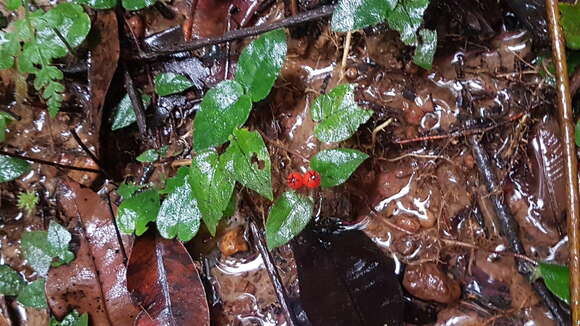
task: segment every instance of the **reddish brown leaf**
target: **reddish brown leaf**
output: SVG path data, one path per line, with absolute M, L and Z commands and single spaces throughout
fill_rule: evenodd
M 137 238 L 129 261 L 127 277 L 128 281 L 128 287 L 134 297 L 145 310 L 137 318 L 136 325 L 142 326 L 157 325 L 184 325 L 209 326 L 209 310 L 204 289 L 197 270 L 191 258 L 182 243 L 176 240 L 168 240 L 152 233 L 149 233 L 141 237 Z
M 102 110 L 103 106 L 109 86 L 117 68 L 120 51 L 118 32 L 118 22 L 114 11 L 96 11 L 96 19 L 93 25 L 93 33 L 97 36 L 98 40 L 95 44 L 94 48 L 89 51 L 88 70 L 88 76 L 91 108 L 89 116 L 91 125 L 92 125 L 96 134 L 99 134 L 102 116 Z
M 117 326 L 132 325 L 135 318 L 139 311 L 132 303 L 126 287 L 126 267 L 123 263 L 123 255 L 107 202 L 101 199 L 95 192 L 72 181 L 68 181 L 58 186 L 59 202 L 65 215 L 69 218 L 80 240 L 80 247 L 73 262 L 50 270 L 46 286 L 46 292 L 50 308 L 59 319 L 65 316 L 70 310 L 75 309 L 82 313 L 88 312 L 93 325 L 113 325 Z M 131 238 L 123 235 L 124 248 L 130 248 Z

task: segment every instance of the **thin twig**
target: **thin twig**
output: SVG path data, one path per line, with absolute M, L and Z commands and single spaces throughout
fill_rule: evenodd
M 88 168 L 66 165 L 35 158 L 33 158 L 13 153 L 2 150 L 0 150 L 0 155 L 10 156 L 11 157 L 20 159 L 30 161 L 37 163 L 56 167 L 65 169 L 83 171 L 85 172 L 102 173 L 102 171 L 97 169 Z
M 339 82 L 343 80 L 344 76 L 344 72 L 346 67 L 348 56 L 350 49 L 351 40 L 352 36 L 352 32 L 348 31 L 346 35 L 343 51 L 343 55 L 342 57 L 340 70 L 339 77 Z
M 140 96 L 134 86 L 132 78 L 128 69 L 125 64 L 125 70 L 124 74 L 125 80 L 125 87 L 131 101 L 132 106 L 135 113 L 138 127 L 140 133 L 142 137 L 146 137 L 147 131 L 145 113 L 145 109 L 142 101 Z
M 212 45 L 216 45 L 234 40 L 258 35 L 275 29 L 293 26 L 320 19 L 331 15 L 334 9 L 333 5 L 327 5 L 314 10 L 304 12 L 294 16 L 267 24 L 260 25 L 241 29 L 234 30 L 227 32 L 221 36 L 213 38 L 198 39 L 183 43 L 165 47 L 164 49 L 152 52 L 140 54 L 133 57 L 133 59 L 140 60 L 150 60 L 176 53 L 190 51 Z
M 558 4 L 558 0 L 546 0 L 548 21 L 550 29 L 550 35 L 552 46 L 552 54 L 556 68 L 557 93 L 562 140 L 564 145 L 566 184 L 569 248 L 570 288 L 571 299 L 570 304 L 572 315 L 572 325 L 580 326 L 580 208 L 578 188 L 577 160 L 574 139 L 574 124 L 566 57 L 566 51 L 564 37 L 560 24 Z
M 270 144 L 283 150 L 290 154 L 291 154 L 300 158 L 304 161 L 306 162 L 310 162 L 310 160 L 301 154 L 296 151 L 290 149 L 276 141 L 270 138 L 263 133 L 264 132 L 259 131 L 259 132 L 264 139 Z
M 286 325 L 291 326 L 298 325 L 295 315 L 288 304 L 288 296 L 276 266 L 268 250 L 266 242 L 264 238 L 263 233 L 256 220 L 257 212 L 253 206 L 253 202 L 246 192 L 243 192 L 244 199 L 247 203 L 253 216 L 249 218 L 249 226 L 257 248 L 261 255 L 265 266 L 273 286 L 276 295 L 284 313 L 286 321 Z
M 71 128 L 70 131 L 73 137 L 77 143 L 83 150 L 91 159 L 96 165 L 101 166 L 99 159 L 96 156 L 84 143 L 76 132 L 74 128 Z

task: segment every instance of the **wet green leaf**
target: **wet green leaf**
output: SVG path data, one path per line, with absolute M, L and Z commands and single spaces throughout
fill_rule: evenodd
M 47 303 L 44 289 L 45 287 L 45 279 L 40 278 L 24 286 L 18 295 L 17 300 L 25 306 L 40 309 L 47 308 Z
M 361 29 L 381 23 L 385 21 L 390 11 L 394 9 L 397 3 L 397 0 L 339 0 L 332 17 L 331 27 L 334 31 L 341 32 L 353 31 Z
M 569 269 L 565 266 L 553 264 L 541 263 L 536 267 L 535 276 L 543 278 L 546 285 L 549 290 L 555 295 L 562 300 L 568 304 L 570 303 Z
M 336 87 L 327 94 L 323 94 L 317 98 L 311 107 L 311 115 L 313 120 L 318 123 L 315 129 L 315 134 L 318 139 L 327 143 L 338 142 L 348 139 L 354 134 L 361 124 L 365 123 L 372 116 L 373 112 L 369 110 L 362 110 L 356 103 L 354 99 L 354 92 L 355 85 L 351 84 L 343 84 Z
M 68 263 L 74 259 L 74 254 L 68 249 L 71 238 L 70 232 L 57 223 L 51 220 L 48 231 L 38 231 L 26 232 L 22 237 L 21 242 L 27 262 L 40 276 L 46 276 L 49 269 L 54 258 L 58 258 L 57 264 Z
M 339 185 L 345 182 L 364 160 L 368 159 L 368 155 L 357 150 L 351 149 L 340 148 L 321 151 L 314 156 L 311 161 L 311 168 L 321 174 L 321 187 L 331 187 Z
M 143 9 L 147 7 L 151 6 L 157 2 L 157 0 L 122 0 L 122 4 L 124 8 L 131 11 Z
M 423 20 L 423 15 L 429 4 L 430 0 L 399 0 L 394 10 L 388 15 L 387 20 L 389 27 L 399 32 L 401 40 L 407 45 L 413 46 L 417 45 L 417 31 L 421 25 Z
M 0 265 L 0 294 L 4 295 L 15 296 L 18 294 L 24 284 L 22 277 L 16 271 L 10 267 L 6 265 Z
M 270 92 L 277 78 L 284 63 L 287 51 L 286 35 L 284 29 L 278 29 L 263 34 L 253 41 L 244 49 L 239 57 L 235 79 L 237 81 L 245 87 L 247 93 L 251 98 L 253 102 L 257 102 L 265 98 Z
M 49 248 L 48 249 L 47 232 L 45 231 L 34 231 L 30 232 L 26 232 L 22 237 L 21 241 L 24 252 L 24 256 L 26 257 L 28 265 L 41 276 L 46 276 L 50 267 L 53 257 Z
M 234 189 L 235 181 L 226 169 L 226 164 L 232 164 L 232 162 L 226 162 L 225 158 L 220 158 L 215 150 L 211 149 L 199 153 L 192 159 L 191 174 L 191 183 L 194 195 L 197 200 L 202 216 L 203 220 L 211 234 L 215 235 L 217 226 L 225 211 L 232 195 Z
M 67 264 L 71 262 L 74 258 L 74 254 L 69 250 L 69 244 L 72 238 L 72 237 L 68 230 L 59 224 L 51 220 L 50 222 L 47 235 L 48 251 L 51 256 L 59 258 L 63 262 Z
M 435 31 L 425 29 L 421 29 L 419 32 L 420 39 L 419 44 L 415 49 L 415 53 L 413 57 L 413 60 L 415 64 L 427 70 L 431 70 L 433 60 L 437 46 L 437 32 Z
M 237 205 L 237 197 L 235 193 L 236 192 L 233 192 L 227 206 L 225 210 L 224 209 L 223 217 L 230 217 L 234 215 L 236 211 Z
M 260 134 L 255 131 L 251 132 L 246 129 L 238 129 L 233 132 L 229 146 L 223 156 L 226 165 L 226 169 L 234 176 L 235 180 L 239 182 L 244 186 L 253 190 L 265 197 L 271 200 L 273 199 L 271 176 L 271 163 L 268 151 Z
M 166 238 L 170 239 L 177 236 L 182 241 L 188 241 L 192 239 L 198 231 L 200 226 L 201 213 L 198 206 L 198 203 L 194 196 L 188 174 L 181 172 L 172 181 L 171 190 L 169 194 L 162 204 L 157 217 L 157 227 L 161 235 Z M 183 167 L 179 170 L 188 172 L 187 168 Z
M 68 55 L 68 48 L 61 38 L 56 34 L 55 30 L 57 30 L 71 48 L 75 48 L 82 44 L 90 30 L 91 24 L 91 20 L 80 5 L 69 3 L 61 3 L 37 19 L 32 20 L 33 25 L 36 29 L 36 41 L 42 53 L 43 59 L 52 58 L 59 58 Z
M 174 192 L 176 188 L 182 185 L 188 177 L 190 173 L 190 168 L 184 166 L 179 168 L 175 176 L 172 177 L 167 179 L 165 183 L 165 188 L 160 191 L 160 194 L 168 194 Z
M 565 3 L 559 3 L 559 7 L 561 15 L 560 21 L 565 35 L 567 47 L 574 50 L 580 50 L 580 3 L 573 4 Z
M 293 191 L 289 191 L 282 194 L 274 203 L 270 209 L 267 221 L 265 227 L 267 244 L 270 249 L 274 249 L 287 243 L 304 229 L 310 220 L 313 212 L 313 202 L 308 198 L 298 194 Z
M 15 10 L 22 5 L 22 1 L 20 0 L 7 0 L 6 3 L 6 8 L 9 10 Z
M 95 9 L 110 9 L 115 8 L 118 2 L 117 0 L 76 0 L 77 3 L 85 4 Z
M 248 119 L 252 106 L 250 97 L 244 94 L 243 87 L 238 82 L 231 80 L 227 80 L 221 82 L 209 90 L 203 98 L 200 108 L 196 115 L 194 123 L 194 148 L 198 151 L 221 145 L 227 141 L 234 129 L 242 126 Z
M 161 96 L 165 96 L 182 92 L 187 89 L 195 85 L 185 76 L 180 74 L 172 73 L 162 73 L 155 76 L 155 81 L 154 79 L 155 87 L 155 92 Z
M 148 228 L 147 224 L 156 220 L 160 207 L 159 193 L 155 190 L 151 189 L 135 194 L 135 195 L 124 200 L 119 207 L 117 220 L 117 224 L 119 228 L 123 233 L 130 234 L 134 232 L 138 236 L 143 234 Z
M 81 315 L 75 310 L 73 310 L 73 311 L 64 317 L 62 321 L 60 321 L 60 322 L 53 317 L 50 322 L 49 326 L 88 326 L 89 324 L 88 322 L 89 320 L 87 312 Z
M 124 182 L 120 184 L 118 190 L 117 188 L 117 193 L 124 199 L 131 197 L 134 193 L 142 188 L 142 186 L 132 183 L 131 183 Z
M 0 155 L 0 183 L 10 181 L 15 179 L 19 177 L 30 170 L 30 164 L 23 160 L 2 155 Z
M 15 120 L 13 116 L 5 112 L 0 112 L 0 142 L 3 142 L 5 139 L 6 130 L 8 122 L 14 120 Z
M 115 109 L 114 117 L 112 123 L 111 130 L 115 130 L 126 127 L 136 122 L 136 116 L 130 98 L 127 93 L 120 102 Z M 151 97 L 145 94 L 144 93 L 141 97 L 143 103 L 143 107 L 146 109 L 151 103 Z
M 154 149 L 148 149 L 142 153 L 138 156 L 137 156 L 136 160 L 143 163 L 149 163 L 154 162 L 158 160 L 160 155 L 159 154 L 158 150 Z

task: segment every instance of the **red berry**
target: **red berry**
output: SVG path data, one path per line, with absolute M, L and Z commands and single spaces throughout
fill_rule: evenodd
M 301 173 L 297 172 L 292 172 L 294 173 L 289 174 L 287 180 L 288 186 L 293 189 L 296 190 L 300 188 L 304 185 L 303 182 L 303 177 Z
M 315 188 L 319 186 L 321 181 L 321 177 L 319 173 L 318 172 L 313 170 L 309 170 L 305 175 L 304 173 L 303 181 L 304 185 L 309 188 Z

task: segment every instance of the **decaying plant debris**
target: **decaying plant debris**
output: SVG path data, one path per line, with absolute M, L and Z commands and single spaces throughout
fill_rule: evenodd
M 567 297 L 539 274 L 538 264 L 569 265 L 573 276 L 578 271 L 577 173 L 572 121 L 580 70 L 570 63 L 578 52 L 569 51 L 567 77 L 564 39 L 558 34 L 555 1 L 543 1 L 439 0 L 399 0 L 410 7 L 425 2 L 424 18 L 406 38 L 389 17 L 371 26 L 338 33 L 333 16 L 342 1 L 176 0 L 128 10 L 137 4 L 124 0 L 111 10 L 68 6 L 71 11 L 85 10 L 91 26 L 82 45 L 67 48 L 24 73 L 16 68 L 0 71 L 0 128 L 7 127 L 0 156 L 30 162 L 7 172 L 5 160 L 0 162 L 0 189 L 0 275 L 0 325 L 59 325 L 62 318 L 98 325 L 578 325 L 579 287 L 574 277 Z M 215 96 L 217 105 L 247 105 L 248 117 L 223 128 L 231 131 L 210 139 L 195 121 L 208 110 L 203 97 L 222 91 L 225 79 L 233 98 Z M 251 47 L 265 47 L 276 42 L 281 62 L 259 62 L 276 72 L 254 79 L 239 76 L 242 59 L 252 64 Z M 290 186 L 288 175 L 326 169 L 335 163 L 319 154 L 349 155 L 348 169 L 323 175 L 321 184 Z M 329 115 L 321 107 L 332 101 L 350 117 L 360 115 L 347 132 L 321 129 Z M 1 17 L 12 22 L 39 8 L 50 9 L 57 4 L 37 0 L 11 10 L 14 1 L 0 5 Z M 33 68 L 57 67 L 64 75 L 47 83 L 61 83 L 66 88 L 34 84 L 41 74 Z M 430 33 L 436 33 L 436 50 L 431 69 L 417 48 L 425 47 Z M 208 191 L 208 203 L 181 195 L 224 185 L 226 195 Z M 230 156 L 232 162 L 248 156 L 248 177 L 220 160 Z M 272 210 L 295 216 L 290 225 L 271 225 Z M 178 90 L 163 92 L 161 77 L 179 79 Z M 267 152 L 244 153 L 244 141 L 258 148 L 262 140 Z M 128 211 L 151 216 L 143 220 L 127 220 Z M 235 181 L 214 177 L 225 171 L 237 175 Z M 255 84 L 272 79 L 272 90 Z M 63 97 L 58 110 L 50 99 Z M 7 177 L 21 169 L 19 177 Z M 209 162 L 212 169 L 198 168 Z

